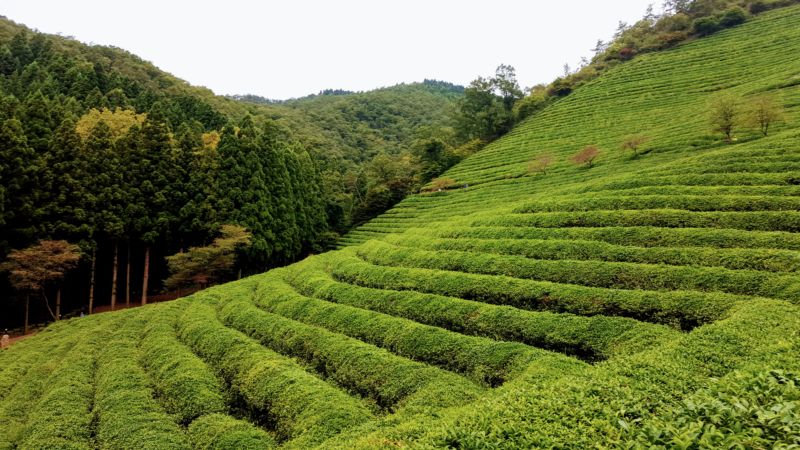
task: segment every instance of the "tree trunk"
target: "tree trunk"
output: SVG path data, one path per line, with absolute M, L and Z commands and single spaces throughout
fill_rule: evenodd
M 59 321 L 61 317 L 61 287 L 59 286 L 57 291 L 56 298 L 55 321 Z
M 56 315 L 53 311 L 51 307 L 49 305 L 49 300 L 47 297 L 46 292 L 43 288 L 41 291 L 41 295 L 44 302 L 48 311 L 48 312 L 53 319 L 53 321 L 58 320 Z
M 90 287 L 89 294 L 89 307 L 88 314 L 92 314 L 93 310 L 94 298 L 95 283 L 96 267 L 96 249 L 94 248 L 92 249 L 91 268 Z
M 131 257 L 130 242 L 129 240 L 127 247 L 126 271 L 126 290 L 125 295 L 126 307 L 130 307 L 130 279 L 131 261 Z
M 117 282 L 118 260 L 118 242 L 115 241 L 114 247 L 113 270 L 112 275 L 111 298 L 111 311 L 115 310 L 116 306 L 117 294 Z
M 24 329 L 23 334 L 27 336 L 29 329 L 29 312 L 30 294 L 26 294 L 25 310 L 24 321 Z
M 142 300 L 141 305 L 147 305 L 147 299 L 149 276 L 150 248 L 151 247 L 145 245 L 144 262 L 143 279 L 142 296 Z

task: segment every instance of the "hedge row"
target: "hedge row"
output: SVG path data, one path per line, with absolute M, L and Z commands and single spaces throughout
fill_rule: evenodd
M 277 443 L 271 435 L 263 430 L 245 421 L 222 414 L 210 414 L 201 417 L 191 423 L 188 429 L 190 442 L 195 450 L 264 450 L 277 447 Z
M 33 349 L 15 349 L 17 354 L 22 350 L 22 358 L 10 361 L 10 365 L 3 375 L 5 377 L 13 377 L 4 396 L 0 400 L 0 448 L 14 448 L 24 436 L 29 416 L 33 408 L 48 392 L 53 372 L 61 366 L 62 359 L 75 356 L 75 347 L 86 333 L 95 328 L 93 323 L 74 323 L 55 326 L 45 332 L 46 336 L 41 347 Z
M 648 226 L 616 227 L 531 228 L 494 226 L 480 227 L 468 227 L 448 226 L 446 227 L 409 230 L 413 233 L 420 233 L 447 238 L 516 239 L 578 239 L 600 241 L 621 245 L 636 245 L 644 247 L 680 247 L 690 246 L 713 247 L 720 249 L 736 248 L 800 250 L 800 233 L 780 232 L 748 231 L 729 229 L 681 228 L 668 228 Z
M 796 276 L 748 270 L 736 270 L 714 267 L 673 266 L 619 262 L 572 260 L 539 260 L 522 257 L 447 250 L 431 251 L 395 246 L 381 241 L 370 241 L 354 249 L 360 257 L 376 265 L 434 269 L 472 273 L 500 275 L 578 285 L 622 289 L 665 290 L 696 290 L 789 299 L 796 299 L 800 290 L 800 280 Z
M 570 448 L 740 448 L 773 448 L 768 440 L 764 445 L 757 439 L 734 439 L 721 446 L 713 433 L 703 437 L 699 428 L 707 424 L 709 429 L 757 436 L 761 428 L 787 436 L 798 435 L 792 428 L 797 422 L 795 395 L 783 398 L 767 397 L 764 392 L 756 403 L 751 400 L 758 395 L 746 389 L 741 397 L 725 396 L 706 402 L 690 396 L 736 369 L 784 368 L 795 373 L 800 369 L 797 356 L 800 309 L 784 301 L 757 300 L 736 305 L 728 318 L 688 334 L 681 339 L 622 360 L 615 364 L 604 364 L 588 377 L 564 377 L 545 384 L 518 385 L 479 405 L 439 417 L 419 427 L 407 423 L 404 430 L 386 430 L 382 433 L 366 437 L 359 442 L 341 442 L 328 448 L 369 449 L 369 444 L 389 435 L 400 445 L 411 444 L 423 448 L 500 448 L 506 449 L 557 448 L 568 442 Z M 628 437 L 653 425 L 656 432 L 669 433 L 650 436 L 655 440 L 636 447 Z M 794 390 L 791 378 L 783 377 L 768 390 L 781 383 L 783 392 Z M 697 407 L 697 415 L 680 414 L 680 406 Z M 665 443 L 657 438 L 666 438 L 675 431 L 675 440 Z M 773 400 L 769 407 L 780 405 L 779 409 L 760 408 Z M 725 413 L 725 405 L 729 400 L 733 411 Z M 736 416 L 746 419 L 739 423 L 731 423 Z M 666 428 L 670 423 L 685 429 Z M 709 445 L 697 445 L 698 438 Z M 652 420 L 659 416 L 666 420 Z
M 156 401 L 146 373 L 137 363 L 140 357 L 138 347 L 139 337 L 143 330 L 144 322 L 137 312 L 125 311 L 124 316 L 126 320 L 99 349 L 94 410 L 97 418 L 96 431 L 98 446 L 104 449 L 184 449 L 190 448 L 185 433 Z
M 178 323 L 179 337 L 210 365 L 218 370 L 220 374 L 230 385 L 234 395 L 238 396 L 249 408 L 256 421 L 272 427 L 280 441 L 294 439 L 307 445 L 318 443 L 346 428 L 366 422 L 372 417 L 365 405 L 340 390 L 309 374 L 293 361 L 265 348 L 243 334 L 222 325 L 217 318 L 213 307 L 200 300 L 225 301 L 220 297 L 230 285 L 223 288 L 207 290 L 195 296 L 195 301 L 185 307 L 185 311 Z
M 712 322 L 722 317 L 734 302 L 750 298 L 722 293 L 708 293 L 693 291 L 646 291 L 599 288 L 519 279 L 501 276 L 469 274 L 437 270 L 376 266 L 346 254 L 350 249 L 338 251 L 335 257 L 336 263 L 331 272 L 335 279 L 367 287 L 402 290 L 413 290 L 497 304 L 503 304 L 533 310 L 545 310 L 583 315 L 612 315 L 630 317 L 638 320 L 666 324 L 688 330 L 702 324 Z
M 633 210 L 537 213 L 514 215 L 504 215 L 496 217 L 477 219 L 471 225 L 484 226 L 509 226 L 554 228 L 559 227 L 647 226 L 655 226 L 671 228 L 728 228 L 758 231 L 781 231 L 796 232 L 800 231 L 800 211 L 722 212 L 701 212 L 678 210 L 657 209 L 659 210 Z
M 429 250 L 455 250 L 507 255 L 517 255 L 535 259 L 558 260 L 592 260 L 652 264 L 663 264 L 683 266 L 717 266 L 737 270 L 753 270 L 775 272 L 795 272 L 800 270 L 800 252 L 768 249 L 729 249 L 710 247 L 640 247 L 629 245 L 618 245 L 600 241 L 553 239 L 478 239 L 470 238 L 448 239 L 434 238 L 410 234 L 385 236 L 382 240 L 399 246 Z
M 370 288 L 342 283 L 334 280 L 313 261 L 306 261 L 292 271 L 290 282 L 302 293 L 329 301 L 397 316 L 462 333 L 487 337 L 498 340 L 515 341 L 578 357 L 590 361 L 602 360 L 613 356 L 640 351 L 665 340 L 675 338 L 680 334 L 672 328 L 638 321 L 629 318 L 601 316 L 587 317 L 565 314 L 522 310 L 514 307 L 494 305 L 451 297 L 407 291 L 396 291 Z
M 34 450 L 59 448 L 77 450 L 88 450 L 96 448 L 93 432 L 95 385 L 95 377 L 97 369 L 97 349 L 104 344 L 116 320 L 105 320 L 99 329 L 89 328 L 76 333 L 80 340 L 46 380 L 46 391 L 39 401 L 27 406 L 30 413 L 27 423 L 21 434 L 22 438 L 16 448 Z
M 800 198 L 784 196 L 707 195 L 663 195 L 648 195 L 630 196 L 618 195 L 601 197 L 597 196 L 586 198 L 556 198 L 531 202 L 514 209 L 515 213 L 549 212 L 554 211 L 562 212 L 575 211 L 669 209 L 696 211 L 793 211 L 800 210 Z M 669 192 L 667 187 L 662 191 Z
M 288 354 L 299 358 L 317 370 L 320 374 L 357 394 L 372 400 L 382 409 L 393 411 L 399 407 L 418 408 L 422 406 L 444 407 L 457 405 L 477 397 L 482 391 L 479 386 L 457 375 L 394 355 L 387 351 L 348 337 L 328 331 L 323 328 L 305 324 L 263 311 L 246 300 L 229 300 L 220 311 L 223 322 L 259 341 L 264 345 L 284 354 Z
M 577 188 L 574 192 L 587 192 L 591 191 L 625 189 L 653 186 L 729 186 L 790 185 L 791 174 L 777 173 L 759 173 L 752 172 L 748 173 L 718 174 L 698 174 L 686 173 L 679 175 L 655 175 L 646 177 L 636 176 L 632 177 L 628 176 L 620 180 L 603 181 L 599 183 Z
M 302 296 L 290 286 L 276 279 L 259 288 L 255 303 L 266 310 L 286 317 L 320 326 L 387 349 L 396 354 L 465 375 L 475 380 L 494 386 L 501 384 L 521 368 L 536 360 L 554 357 L 560 359 L 567 357 L 532 348 L 519 343 L 494 341 L 489 339 L 463 335 L 442 329 L 371 311 Z
M 199 416 L 214 413 L 223 413 L 227 409 L 221 383 L 213 372 L 208 368 L 206 364 L 177 339 L 176 332 L 174 327 L 179 305 L 173 304 L 162 304 L 149 307 L 146 312 L 148 322 L 141 337 L 140 345 L 144 367 L 152 379 L 157 396 L 167 411 L 176 416 L 179 423 L 187 425 Z
M 25 378 L 27 372 L 37 365 L 50 360 L 54 354 L 60 354 L 68 349 L 69 344 L 63 339 L 70 334 L 64 330 L 64 325 L 57 323 L 37 335 L 37 339 L 33 341 L 26 339 L 14 344 L 11 348 L 1 352 L 7 355 L 7 359 L 2 366 L 0 374 L 0 404 L 20 380 Z M 73 327 L 65 327 L 70 329 Z

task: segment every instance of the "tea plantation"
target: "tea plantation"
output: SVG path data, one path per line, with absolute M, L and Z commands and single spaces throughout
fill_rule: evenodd
M 340 248 L 281 269 L 209 289 L 174 302 L 60 322 L 0 353 L 0 449 L 66 449 L 471 448 L 800 448 L 800 6 L 770 11 L 742 25 L 670 50 L 642 56 L 615 68 L 523 122 L 510 133 L 447 172 L 457 188 L 415 195 L 345 237 Z M 772 94 L 785 107 L 785 118 L 764 137 L 756 127 L 739 126 L 731 143 L 712 131 L 706 116 L 710 103 L 724 93 L 746 104 L 758 95 Z M 592 167 L 576 167 L 568 157 L 589 144 L 602 151 Z M 619 150 L 622 140 L 633 133 L 649 138 L 637 157 Z M 529 161 L 547 153 L 554 161 L 545 174 L 528 170 Z

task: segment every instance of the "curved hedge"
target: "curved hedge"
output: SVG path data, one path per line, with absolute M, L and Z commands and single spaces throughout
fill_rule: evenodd
M 494 386 L 501 384 L 523 365 L 540 359 L 545 360 L 551 357 L 561 359 L 565 357 L 512 342 L 499 342 L 488 339 L 464 335 L 375 312 L 306 297 L 299 294 L 290 286 L 276 279 L 263 289 L 259 288 L 255 302 L 261 308 L 280 315 L 326 328 L 387 349 L 396 354 L 468 376 L 474 380 Z
M 332 258 L 335 263 L 331 273 L 335 279 L 362 286 L 400 290 L 413 290 L 497 304 L 503 304 L 533 310 L 545 310 L 583 315 L 617 315 L 657 323 L 669 324 L 687 330 L 723 317 L 735 302 L 751 298 L 722 293 L 710 293 L 694 291 L 649 291 L 600 288 L 527 280 L 495 275 L 481 275 L 439 270 L 376 266 L 347 254 L 351 249 L 345 249 Z
M 212 306 L 206 304 L 205 300 L 214 299 L 216 293 L 207 291 L 195 297 L 195 301 L 188 305 L 178 323 L 179 337 L 208 363 L 217 369 L 222 377 L 229 383 L 234 393 L 244 401 L 261 423 L 271 424 L 279 440 L 296 439 L 309 445 L 319 442 L 347 428 L 370 420 L 371 414 L 364 405 L 341 390 L 308 373 L 293 361 L 263 347 L 240 332 L 225 327 L 218 320 Z
M 272 436 L 259 428 L 245 421 L 236 419 L 223 414 L 211 414 L 203 416 L 192 422 L 188 429 L 189 438 L 193 448 L 197 450 L 265 450 L 277 447 L 277 443 Z
M 227 409 L 222 384 L 206 364 L 176 338 L 175 323 L 179 311 L 174 304 L 155 305 L 147 311 L 147 323 L 141 336 L 140 345 L 144 367 L 153 380 L 153 386 L 159 399 L 169 413 L 176 415 L 180 424 L 187 425 L 199 416 L 215 413 L 224 413 Z
M 495 305 L 456 298 L 410 291 L 397 291 L 371 288 L 347 284 L 335 280 L 311 261 L 306 261 L 287 278 L 301 293 L 329 301 L 371 310 L 462 333 L 493 338 L 499 340 L 516 341 L 592 361 L 597 361 L 617 355 L 635 353 L 665 340 L 675 338 L 680 334 L 672 328 L 646 323 L 623 317 L 596 316 L 588 317 L 539 311 L 529 311 L 507 306 Z
M 249 302 L 242 300 L 233 300 L 226 303 L 220 312 L 223 323 L 241 331 L 274 350 L 300 358 L 325 377 L 358 394 L 374 401 L 380 408 L 391 410 L 401 407 L 435 406 L 440 407 L 457 405 L 471 398 L 475 398 L 483 392 L 477 385 L 453 374 L 394 355 L 387 351 L 348 337 L 328 331 L 320 327 L 308 325 L 262 311 Z

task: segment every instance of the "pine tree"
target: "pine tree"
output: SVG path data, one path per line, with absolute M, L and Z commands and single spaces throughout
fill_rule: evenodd
M 47 207 L 47 222 L 49 234 L 78 241 L 90 238 L 93 233 L 88 219 L 90 208 L 88 194 L 90 180 L 87 179 L 88 164 L 86 153 L 82 151 L 82 142 L 75 130 L 75 121 L 71 118 L 66 118 L 60 125 L 53 134 L 50 144 L 49 168 L 53 179 L 51 184 L 52 193 L 51 200 Z
M 34 150 L 29 146 L 21 123 L 16 119 L 7 119 L 0 127 L 0 186 L 4 187 L 2 214 L 2 221 L 5 229 L 2 234 L 3 238 L 17 242 L 25 242 L 31 240 L 33 233 L 33 221 L 36 209 L 34 191 L 37 169 L 37 160 Z

